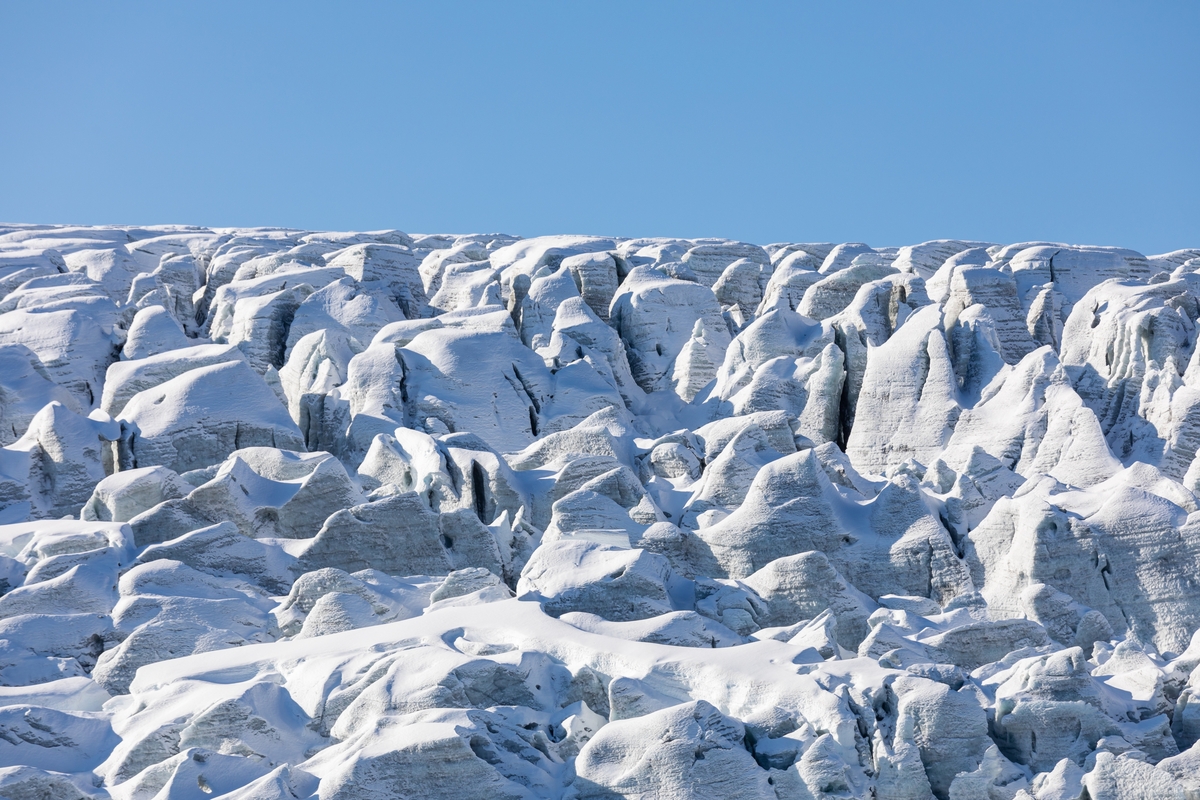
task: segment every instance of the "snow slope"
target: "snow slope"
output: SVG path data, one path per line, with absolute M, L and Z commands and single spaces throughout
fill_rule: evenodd
M 393 798 L 860 798 L 1032 800 L 1200 797 L 1200 249 L 1150 256 L 1110 247 L 944 240 L 891 249 L 856 243 L 745 243 L 732 241 L 234 229 L 0 225 L 0 797 L 137 800 L 383 800 Z

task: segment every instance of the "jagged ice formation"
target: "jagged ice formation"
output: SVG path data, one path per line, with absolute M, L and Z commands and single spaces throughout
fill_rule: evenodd
M 853 243 L 752 244 L 722 240 L 422 235 L 281 230 L 0 225 L 0 797 L 135 800 L 383 800 L 391 798 L 865 798 L 917 800 L 1200 798 L 1200 249 L 1148 256 L 1112 247 L 941 240 L 892 249 Z

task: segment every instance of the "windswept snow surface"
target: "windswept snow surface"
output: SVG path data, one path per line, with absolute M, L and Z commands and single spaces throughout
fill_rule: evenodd
M 1200 249 L 1149 256 L 1113 247 L 945 240 L 889 249 L 862 244 L 476 235 L 0 225 L 0 798 L 142 800 L 383 800 L 393 798 L 866 798 L 914 800 L 1200 798 Z

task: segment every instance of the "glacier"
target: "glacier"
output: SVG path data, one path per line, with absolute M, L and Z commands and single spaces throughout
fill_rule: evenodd
M 395 798 L 873 798 L 881 800 L 1095 800 L 1200 796 L 1200 248 L 1153 255 L 1107 246 L 941 240 L 900 247 L 569 235 L 534 237 L 215 228 L 0 224 L 0 796 L 12 800 L 391 800 Z

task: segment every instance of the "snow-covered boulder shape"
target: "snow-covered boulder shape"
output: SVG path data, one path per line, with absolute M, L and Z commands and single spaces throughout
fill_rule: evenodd
M 193 531 L 172 540 L 146 547 L 138 557 L 139 564 L 159 560 L 177 561 L 203 573 L 247 582 L 273 595 L 281 595 L 287 592 L 295 576 L 291 569 L 296 560 L 283 540 L 255 540 L 245 535 L 231 522 L 224 522 Z
M 385 298 L 398 306 L 407 320 L 427 316 L 428 304 L 424 286 L 418 271 L 421 263 L 411 248 L 400 244 L 372 243 L 361 243 L 347 248 L 329 256 L 326 260 L 327 266 L 343 268 L 348 276 L 364 288 L 372 296 Z
M 506 242 L 488 252 L 487 258 L 492 267 L 500 273 L 505 299 L 513 298 L 513 290 L 520 276 L 531 276 L 543 267 L 557 268 L 565 258 L 576 255 L 613 251 L 616 247 L 616 240 L 611 238 L 579 235 L 551 235 Z
M 963 310 L 977 304 L 985 307 L 995 324 L 1001 353 L 1007 363 L 1015 363 L 1036 347 L 1035 337 L 1037 318 L 1030 322 L 1018 296 L 1018 287 L 1012 275 L 995 268 L 968 266 L 955 269 L 950 277 L 945 307 L 946 318 L 954 321 Z
M 547 267 L 542 267 L 534 277 L 524 295 L 518 313 L 522 341 L 534 350 L 539 350 L 549 343 L 557 310 L 563 303 L 580 296 L 577 284 L 570 272 L 562 268 L 552 271 Z
M 504 575 L 505 555 L 493 532 L 480 521 L 473 510 L 462 509 L 442 514 L 432 512 L 421 496 L 411 492 L 394 495 L 339 511 L 329 516 L 301 555 L 295 569 L 298 574 L 326 567 L 334 567 L 350 572 L 369 568 L 395 575 L 438 575 L 469 567 L 482 567 L 498 575 Z
M 898 698 L 894 736 L 897 743 L 905 742 L 916 746 L 935 797 L 944 798 L 951 796 L 951 784 L 959 773 L 974 771 L 992 744 L 989 738 L 986 714 L 977 689 L 969 683 L 956 690 L 943 683 L 908 676 L 895 679 L 890 688 Z
M 1034 583 L 1045 584 L 1101 614 L 1116 634 L 1127 635 L 1169 652 L 1181 652 L 1200 623 L 1200 600 L 1187 574 L 1200 556 L 1200 519 L 1165 499 L 1124 482 L 1118 477 L 1085 492 L 1044 495 L 1031 490 L 1011 499 L 1001 499 L 966 541 L 967 560 L 994 617 L 1023 617 L 1022 593 Z
M 506 458 L 512 467 L 517 471 L 545 468 L 553 464 L 559 464 L 583 456 L 608 456 L 630 466 L 633 462 L 634 432 L 629 423 L 629 415 L 610 407 L 594 413 L 580 422 L 573 429 L 546 434 L 521 452 L 506 454 Z
M 842 391 L 845 375 L 843 352 L 834 344 L 834 334 L 828 327 L 816 325 L 784 308 L 776 308 L 759 317 L 733 340 L 717 375 L 716 395 L 732 404 L 734 412 L 740 414 L 779 410 L 798 420 L 798 433 L 816 443 L 834 440 L 838 435 Z
M 215 293 L 207 324 L 208 333 L 215 342 L 238 344 L 251 362 L 261 371 L 269 364 L 279 368 L 283 363 L 290 323 L 299 305 L 314 291 L 346 276 L 342 270 L 329 267 L 308 267 L 299 263 L 255 278 L 234 281 L 221 287 Z
M 139 310 L 134 317 L 122 350 L 122 359 L 139 359 L 187 347 L 192 344 L 176 318 L 160 305 L 147 305 Z
M 328 335 L 341 333 L 365 346 L 383 325 L 405 318 L 398 306 L 388 297 L 381 298 L 369 292 L 353 278 L 345 277 L 327 285 L 309 295 L 295 309 L 287 331 L 285 360 L 299 340 L 310 333 L 322 331 Z
M 361 570 L 351 574 L 335 568 L 324 568 L 306 573 L 295 580 L 285 601 L 273 612 L 284 635 L 305 638 L 411 618 L 419 615 L 434 602 L 444 606 L 471 601 L 482 602 L 510 598 L 512 594 L 496 575 L 483 568 L 468 568 L 451 572 L 445 579 L 425 576 L 398 579 L 374 569 Z
M 118 524 L 59 520 L 0 525 L 0 545 L 6 558 L 1 587 L 6 592 L 0 601 L 0 678 L 0 693 L 6 705 L 25 703 L 68 710 L 95 711 L 105 701 L 102 693 L 86 679 L 103 650 L 116 644 L 112 623 L 108 613 L 116 599 L 115 585 L 119 572 L 130 565 L 133 556 L 128 527 Z
M 769 274 L 771 261 L 766 252 L 758 245 L 730 241 L 711 240 L 694 245 L 679 259 L 697 278 L 702 285 L 713 289 L 730 266 L 740 261 L 750 264 L 760 265 L 759 271 L 765 271 Z
M 1158 465 L 1177 480 L 1183 477 L 1194 458 L 1200 435 L 1196 419 L 1200 402 L 1195 386 L 1197 369 L 1190 366 L 1196 359 L 1196 322 L 1200 312 L 1194 284 L 1182 279 L 1145 286 L 1127 282 L 1108 281 L 1093 288 L 1076 304 L 1063 329 L 1062 360 L 1085 402 L 1095 411 L 1115 455 L 1125 461 L 1140 460 Z
M 613 621 L 645 619 L 672 611 L 672 587 L 678 583 L 666 559 L 660 555 L 636 549 L 619 549 L 583 539 L 560 541 L 540 547 L 523 571 L 517 590 L 519 596 L 540 600 L 548 613 L 555 617 L 568 612 L 586 610 Z
M 554 502 L 550 522 L 545 531 L 544 541 L 552 541 L 561 537 L 589 531 L 623 532 L 633 540 L 639 538 L 646 526 L 664 519 L 631 470 L 623 466 L 619 466 L 592 479 Z
M 146 269 L 124 249 L 119 248 L 86 248 L 67 253 L 62 256 L 62 261 L 71 272 L 81 274 L 100 284 L 114 301 L 121 302 L 127 298 L 134 278 Z
M 108 368 L 99 405 L 101 411 L 117 417 L 128 401 L 139 392 L 159 385 L 192 369 L 245 360 L 240 350 L 232 345 L 202 344 L 132 360 L 115 362 Z
M 126 470 L 106 477 L 98 482 L 81 511 L 81 520 L 127 522 L 142 513 L 168 500 L 182 498 L 194 488 L 171 469 L 159 466 Z
M 542 531 L 550 524 L 557 502 L 605 476 L 612 476 L 615 471 L 630 470 L 627 465 L 610 453 L 595 455 L 580 453 L 571 453 L 552 461 L 553 465 L 544 469 L 554 472 L 545 479 L 547 485 L 541 486 L 529 494 L 529 521 Z M 623 505 L 622 490 L 628 486 L 628 480 L 612 481 L 604 480 L 592 486 L 595 495 L 602 495 L 617 504 L 623 511 L 640 501 L 641 495 L 632 504 L 625 500 Z M 513 483 L 519 479 L 514 476 Z M 619 475 L 625 479 L 629 476 Z
M 328 453 L 299 453 L 267 447 L 252 447 L 236 450 L 213 471 L 210 479 L 177 499 L 168 498 L 132 518 L 130 523 L 139 546 L 163 542 L 191 531 L 221 522 L 233 522 L 243 534 L 256 538 L 309 539 L 316 535 L 325 519 L 337 511 L 360 502 L 364 499 L 340 462 Z
M 277 396 L 244 361 L 231 361 L 193 369 L 134 395 L 121 409 L 122 431 L 117 460 L 121 468 L 162 465 L 180 473 L 220 463 L 232 451 L 245 447 L 269 447 L 292 450 L 305 450 L 303 437 Z M 238 387 L 235 394 L 228 387 Z
M 1003 379 L 998 387 L 994 382 L 989 396 L 973 408 L 963 411 L 946 446 L 944 458 L 962 458 L 972 448 L 978 448 L 999 460 L 1006 467 L 1021 476 L 1049 475 L 1066 484 L 1087 487 L 1108 479 L 1120 471 L 1121 465 L 1109 450 L 1098 420 L 1073 389 L 1067 373 L 1050 347 L 1046 346 L 1027 355 Z
M 703 449 L 701 454 L 706 461 L 710 462 L 726 448 L 742 431 L 753 426 L 759 428 L 766 435 L 769 445 L 779 452 L 785 454 L 796 452 L 797 448 L 794 432 L 787 414 L 781 411 L 763 411 L 716 420 L 696 429 L 694 433 Z
M 1183 786 L 1167 773 L 1135 758 L 1120 757 L 1108 752 L 1099 752 L 1096 757 L 1096 767 L 1084 777 L 1083 782 L 1089 798 L 1096 800 L 1116 800 L 1120 798 L 1163 798 L 1167 800 L 1185 800 L 1186 796 Z
M 175 657 L 236 646 L 250 642 L 268 642 L 275 638 L 276 632 L 267 612 L 272 604 L 264 591 L 235 578 L 223 578 L 199 572 L 179 562 L 164 559 L 138 565 L 121 577 L 119 586 L 121 598 L 112 611 L 114 625 L 122 639 L 118 647 L 104 652 L 95 664 L 94 679 L 112 694 L 126 694 L 138 668 L 166 657 Z
M 493 524 L 504 514 L 514 526 L 531 502 L 519 479 L 503 458 L 472 434 L 451 434 L 435 439 L 421 432 L 399 427 L 391 435 L 378 435 L 357 475 L 364 489 L 375 490 L 389 485 L 400 492 L 414 491 L 421 495 L 432 510 L 440 512 L 471 508 L 485 524 Z
M 914 273 L 928 280 L 950 259 L 971 249 L 985 253 L 986 243 L 960 240 L 934 240 L 918 244 L 901 247 L 892 263 L 894 267 L 903 272 Z
M 294 345 L 283 368 L 274 375 L 278 383 L 272 381 L 272 373 L 269 369 L 265 377 L 277 394 L 282 393 L 290 415 L 300 428 L 310 449 L 343 450 L 346 432 L 343 428 L 345 415 L 349 413 L 348 405 L 336 390 L 348 381 L 350 364 L 361 351 L 361 344 L 343 331 L 321 329 L 301 337 Z
M 560 264 L 561 268 L 567 270 L 576 284 L 580 296 L 593 312 L 602 320 L 607 320 L 609 308 L 614 294 L 620 281 L 617 262 L 610 253 L 583 253 L 564 258 Z
M 985 307 L 975 304 L 961 312 L 947 332 L 947 344 L 951 350 L 954 373 L 958 384 L 960 404 L 967 409 L 977 405 L 993 387 L 993 382 L 1007 370 L 995 321 Z
M 818 269 L 819 273 L 823 275 L 829 275 L 847 268 L 853 263 L 854 259 L 861 255 L 874 255 L 877 251 L 863 243 L 842 243 L 836 245 L 824 256 Z
M 758 369 L 772 359 L 785 356 L 814 358 L 834 339 L 832 330 L 800 315 L 781 308 L 774 308 L 765 312 L 736 336 L 729 345 L 719 371 L 716 390 L 723 399 L 728 399 L 750 383 Z
M 1064 298 L 1064 311 L 1068 312 L 1092 287 L 1108 279 L 1147 281 L 1153 276 L 1152 268 L 1144 256 L 1134 251 L 1120 248 L 1058 245 L 1040 245 L 1023 249 L 1013 255 L 1006 263 L 1017 282 L 1019 296 L 1028 304 L 1037 294 L 1037 288 L 1052 282 Z
M 746 577 L 780 557 L 821 550 L 849 583 L 872 597 L 890 594 L 931 596 L 942 603 L 972 590 L 971 578 L 948 531 L 930 511 L 913 477 L 901 475 L 867 502 L 844 496 L 833 486 L 813 451 L 808 450 L 773 461 L 761 468 L 741 506 L 726 518 L 697 532 L 708 552 L 696 566 L 699 573 Z
M 845 401 L 841 403 L 840 426 L 842 439 L 846 437 L 853 426 L 854 417 L 870 350 L 885 343 L 906 320 L 912 312 L 929 302 L 922 280 L 907 273 L 897 273 L 883 279 L 869 282 L 861 286 L 848 306 L 841 312 L 827 321 L 834 331 L 836 343 L 843 352 L 846 366 Z
M 608 318 L 625 343 L 633 378 L 644 391 L 652 392 L 677 383 L 672 378 L 675 361 L 691 339 L 696 338 L 695 329 L 700 326 L 705 344 L 705 358 L 714 368 L 722 362 L 730 340 L 729 329 L 715 296 L 705 286 L 668 277 L 660 271 L 640 266 L 630 272 L 613 298 Z
M 929 296 L 936 302 L 945 302 L 949 292 L 949 284 L 951 279 L 960 268 L 994 266 L 1001 269 L 1000 264 L 993 264 L 992 258 L 987 249 L 983 247 L 973 247 L 953 254 L 942 262 L 931 275 L 925 276 L 926 285 Z
M 36 518 L 57 518 L 63 516 L 77 516 L 91 493 L 91 488 L 105 477 L 105 452 L 120 435 L 120 426 L 100 412 L 86 418 L 73 412 L 60 402 L 53 401 L 36 414 L 21 438 L 0 450 L 0 521 L 16 521 L 29 516 Z
M 686 402 L 691 402 L 716 377 L 720 351 L 710 339 L 702 321 L 698 320 L 693 327 L 691 336 L 677 357 L 670 377 L 676 393 Z
M 95 407 L 104 383 L 104 373 L 110 363 L 116 360 L 124 335 L 116 307 L 107 297 L 88 296 L 45 303 L 31 307 L 18 307 L 0 314 L 0 344 L 22 345 L 34 352 L 52 379 L 72 395 L 83 410 Z
M 756 475 L 764 465 L 781 457 L 782 453 L 772 445 L 770 438 L 757 424 L 751 423 L 741 429 L 715 457 L 711 457 L 699 481 L 693 487 L 679 523 L 683 527 L 694 529 L 722 518 L 742 504 Z
M 897 272 L 886 260 L 873 254 L 858 255 L 849 266 L 834 271 L 808 288 L 796 310 L 803 315 L 820 321 L 836 314 L 847 307 L 864 284 L 884 278 Z
M 35 353 L 23 345 L 17 344 L 0 345 L 0 446 L 11 444 L 25 433 L 35 415 L 51 402 L 58 402 L 70 410 L 80 411 L 80 404 L 69 392 L 54 382 Z
M 263 373 L 268 367 L 281 368 L 286 361 L 288 338 L 291 325 L 300 307 L 316 290 L 305 282 L 271 293 L 240 298 L 235 305 L 228 334 L 221 336 L 213 335 L 214 341 L 234 343 L 245 353 L 248 361 L 258 372 Z
M 769 611 L 758 620 L 763 627 L 792 625 L 799 621 L 813 619 L 828 608 L 835 618 L 838 644 L 855 651 L 868 632 L 867 619 L 876 606 L 871 599 L 847 584 L 832 566 L 824 553 L 809 552 L 774 560 L 744 580 L 768 606 Z
M 724 715 L 708 702 L 697 701 L 676 706 L 641 717 L 609 723 L 599 730 L 582 749 L 576 763 L 577 777 L 567 796 L 575 800 L 597 800 L 615 797 L 673 797 L 755 800 L 779 797 L 772 772 L 761 767 L 747 749 L 745 728 L 739 721 Z
M 893 337 L 870 353 L 856 409 L 855 424 L 846 443 L 846 452 L 857 469 L 865 473 L 882 474 L 909 458 L 928 463 L 946 446 L 962 410 L 958 400 L 958 388 L 943 328 L 943 316 L 939 307 L 930 305 L 914 313 Z
M 568 373 L 581 373 L 581 380 L 598 378 L 604 382 L 603 395 L 610 397 L 614 388 L 627 407 L 638 408 L 644 407 L 645 394 L 633 379 L 625 349 L 617 333 L 600 319 L 581 297 L 569 297 L 557 306 L 551 326 L 548 343 L 536 351 L 559 372 L 567 367 Z M 588 413 L 598 410 L 596 401 L 588 404 Z M 562 421 L 554 423 L 553 427 L 563 427 Z M 559 414 L 566 420 L 571 416 Z
M 501 452 L 517 451 L 527 446 L 539 435 L 539 414 L 550 393 L 550 375 L 542 361 L 518 340 L 506 334 L 464 330 L 435 329 L 422 332 L 396 354 L 403 366 L 402 394 L 407 395 L 402 422 L 432 434 L 470 431 Z
M 823 278 L 818 271 L 822 260 L 803 250 L 799 250 L 789 254 L 777 263 L 762 293 L 762 299 L 755 315 L 761 315 L 771 308 L 782 305 L 793 311 L 798 307 L 807 289 Z
M 770 267 L 749 259 L 743 258 L 734 262 L 727 267 L 712 287 L 714 294 L 723 307 L 733 314 L 733 318 L 740 326 L 749 321 L 762 301 L 764 288 L 770 276 Z
M 770 256 L 772 264 L 777 267 L 785 260 L 797 253 L 802 253 L 812 260 L 815 264 L 814 268 L 818 268 L 823 260 L 836 245 L 828 242 L 822 243 L 809 243 L 787 242 L 769 244 L 763 247 Z

